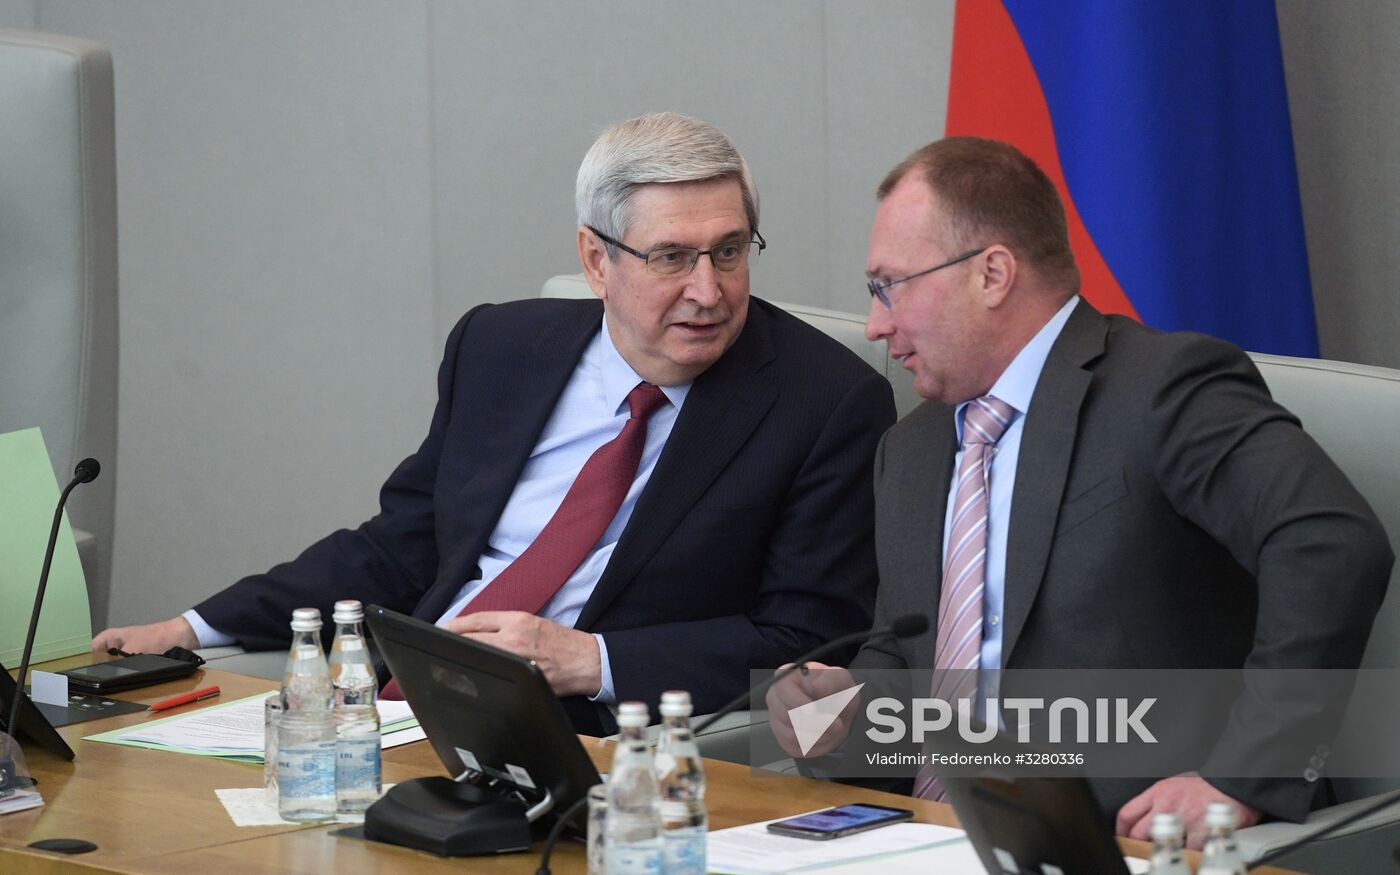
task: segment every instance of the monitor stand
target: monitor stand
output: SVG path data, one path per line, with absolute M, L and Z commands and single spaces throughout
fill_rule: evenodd
M 501 854 L 528 850 L 532 844 L 531 823 L 552 807 L 552 799 L 546 794 L 545 800 L 529 809 L 519 800 L 477 785 L 437 776 L 413 779 L 396 785 L 366 811 L 363 832 L 367 839 L 410 847 L 446 857 Z

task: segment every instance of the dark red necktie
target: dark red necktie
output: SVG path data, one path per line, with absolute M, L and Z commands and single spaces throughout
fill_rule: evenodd
M 636 476 L 645 443 L 648 418 L 668 399 L 657 386 L 641 382 L 626 396 L 631 415 L 618 436 L 597 449 L 585 463 L 555 513 L 529 547 L 462 609 L 458 616 L 481 611 L 522 611 L 537 614 L 588 556 L 618 512 Z M 390 679 L 380 694 L 381 699 L 402 699 L 397 683 Z

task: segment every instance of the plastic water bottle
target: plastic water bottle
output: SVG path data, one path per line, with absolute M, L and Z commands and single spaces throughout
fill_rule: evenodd
M 651 749 L 644 733 L 649 717 L 647 705 L 637 702 L 626 702 L 619 705 L 618 718 L 620 736 L 607 785 L 607 813 L 604 843 L 607 875 L 659 875 L 662 871 L 662 843 L 658 788 Z
M 1153 843 L 1153 850 L 1150 863 L 1150 875 L 1192 875 L 1184 857 L 1184 826 L 1181 818 L 1178 814 L 1164 813 L 1154 815 L 1151 827 L 1151 836 Z
M 706 871 L 706 843 L 707 815 L 704 801 L 705 781 L 703 766 L 690 725 L 689 719 L 693 709 L 689 693 L 682 691 L 668 691 L 662 694 L 660 710 L 664 723 L 657 745 L 654 765 L 660 792 L 660 810 L 663 834 L 663 862 L 666 875 L 703 875 Z
M 336 630 L 330 657 L 330 673 L 334 692 L 333 713 L 336 729 L 336 760 L 335 781 L 336 811 L 342 813 L 362 812 L 378 799 L 381 791 L 381 744 L 380 721 L 376 705 L 377 683 L 362 631 L 363 609 L 358 600 L 344 600 L 336 603 L 333 616 Z
M 1237 848 L 1234 831 L 1238 823 L 1238 814 L 1235 806 L 1221 801 L 1207 805 L 1205 820 L 1208 833 L 1197 875 L 1247 875 L 1245 864 Z
M 313 607 L 294 610 L 291 624 L 293 639 L 282 688 L 283 712 L 278 724 L 278 776 L 280 817 L 290 821 L 322 821 L 334 818 L 336 805 L 335 786 L 335 725 L 332 713 L 332 688 L 319 634 L 322 625 L 319 611 Z

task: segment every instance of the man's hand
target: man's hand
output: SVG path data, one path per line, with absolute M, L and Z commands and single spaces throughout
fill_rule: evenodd
M 847 669 L 830 667 L 820 663 L 808 662 L 810 673 L 794 672 L 768 689 L 766 696 L 770 725 L 780 746 L 793 757 L 817 757 L 828 753 L 840 746 L 848 735 L 860 703 L 860 696 L 855 696 L 839 716 L 811 749 L 804 754 L 797 740 L 788 715 L 789 710 L 847 689 L 854 685 L 854 680 Z M 779 669 L 788 668 L 790 662 Z
M 601 658 L 597 642 L 592 634 L 571 628 L 519 611 L 481 611 L 452 619 L 443 625 L 445 629 L 502 649 L 532 661 L 541 669 L 556 695 L 597 695 L 602 687 Z
M 1159 812 L 1171 812 L 1181 816 L 1186 830 L 1186 842 L 1188 849 L 1201 850 L 1207 834 L 1204 822 L 1205 811 L 1208 804 L 1214 802 L 1227 802 L 1235 806 L 1239 813 L 1238 829 L 1258 824 L 1262 817 L 1262 812 L 1228 796 L 1194 773 L 1160 780 L 1122 807 L 1117 815 L 1116 830 L 1117 835 L 1150 841 L 1150 828 L 1153 815 Z
M 190 625 L 181 615 L 164 621 L 145 625 L 111 628 L 105 630 L 93 638 L 91 648 L 94 653 L 105 655 L 109 648 L 117 648 L 130 653 L 149 653 L 160 654 L 177 645 L 192 650 L 199 647 L 199 641 Z

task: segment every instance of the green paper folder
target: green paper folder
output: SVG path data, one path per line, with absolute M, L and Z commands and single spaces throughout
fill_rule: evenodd
M 11 669 L 18 665 L 29 623 L 59 490 L 40 429 L 36 427 L 0 435 L 0 662 Z M 61 524 L 32 656 L 32 663 L 86 652 L 92 637 L 87 589 L 72 530 L 65 514 Z

